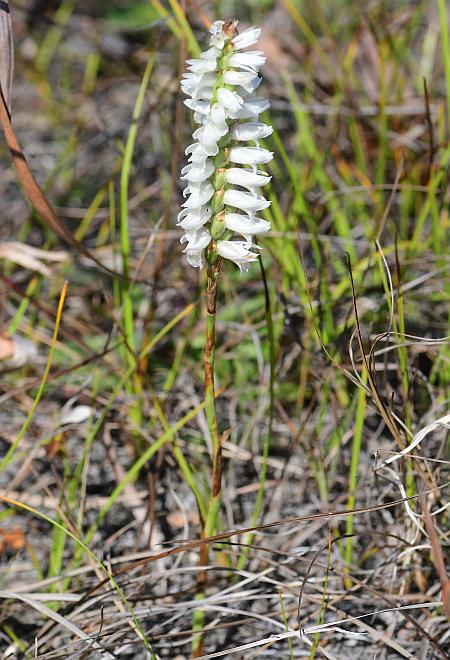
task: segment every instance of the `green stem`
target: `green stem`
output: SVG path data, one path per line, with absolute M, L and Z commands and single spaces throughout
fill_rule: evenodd
M 221 259 L 216 258 L 212 264 L 208 265 L 207 290 L 206 333 L 206 340 L 204 354 L 205 384 L 205 408 L 212 446 L 212 475 L 211 494 L 207 517 L 204 526 L 204 533 L 206 537 L 214 535 L 216 531 L 217 519 L 220 506 L 221 492 L 222 461 L 221 446 L 217 417 L 214 378 L 215 354 L 215 328 L 217 297 L 218 286 L 220 275 Z
M 215 325 L 218 287 L 220 275 L 221 259 L 217 257 L 214 242 L 209 247 L 206 255 L 207 263 L 207 282 L 206 297 L 207 301 L 206 318 L 206 339 L 204 353 L 205 387 L 205 408 L 212 449 L 212 471 L 211 490 L 207 510 L 206 518 L 202 518 L 202 533 L 203 539 L 215 535 L 221 499 L 222 456 L 214 391 L 215 341 Z M 199 601 L 204 598 L 207 579 L 206 570 L 201 569 L 197 577 L 197 592 L 196 597 Z M 201 633 L 193 638 L 192 658 L 201 657 L 203 653 L 204 634 Z M 204 611 L 196 609 L 193 616 L 193 630 L 201 630 L 204 625 Z M 199 563 L 201 567 L 207 565 L 209 554 L 209 546 L 205 544 L 200 547 Z
M 218 283 L 220 271 L 220 261 L 218 260 L 214 265 L 208 265 L 207 288 L 206 332 L 206 340 L 204 352 L 205 388 L 205 407 L 208 425 L 212 443 L 213 457 L 216 452 L 219 441 L 219 435 L 214 392 L 215 341 L 215 327 Z

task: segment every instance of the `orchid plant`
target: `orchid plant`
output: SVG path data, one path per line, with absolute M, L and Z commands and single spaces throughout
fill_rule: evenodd
M 259 141 L 272 133 L 272 127 L 259 121 L 259 115 L 269 109 L 269 101 L 254 95 L 262 80 L 258 73 L 265 60 L 263 52 L 254 50 L 244 50 L 257 42 L 262 31 L 254 26 L 238 34 L 236 21 L 215 21 L 210 28 L 210 47 L 196 59 L 187 60 L 188 72 L 184 74 L 181 86 L 188 99 L 184 102 L 193 112 L 194 122 L 200 126 L 193 133 L 194 143 L 187 147 L 188 164 L 181 172 L 183 180 L 187 182 L 184 192 L 185 201 L 178 217 L 178 225 L 185 231 L 181 239 L 188 262 L 195 267 L 207 266 L 206 323 L 206 340 L 204 354 L 205 382 L 205 406 L 212 447 L 212 480 L 207 514 L 202 523 L 203 538 L 211 537 L 216 531 L 221 498 L 221 475 L 222 471 L 221 442 L 216 414 L 214 381 L 215 327 L 217 292 L 221 265 L 224 259 L 233 261 L 243 273 L 259 258 L 259 248 L 254 242 L 254 237 L 270 229 L 270 222 L 256 215 L 271 204 L 259 192 L 272 178 L 258 167 L 269 162 L 273 156 L 271 152 L 261 147 Z M 194 658 L 202 655 L 203 635 L 194 642 Z M 199 561 L 204 567 L 208 562 L 208 548 L 204 543 Z M 201 595 L 207 574 L 203 570 L 198 577 L 199 595 Z M 203 622 L 202 615 L 200 611 L 194 627 L 202 628 Z
M 205 406 L 212 447 L 212 481 L 208 509 L 203 522 L 203 535 L 206 539 L 215 533 L 221 497 L 221 444 L 216 413 L 214 379 L 215 333 L 216 301 L 221 264 L 224 259 L 233 261 L 243 273 L 258 259 L 259 249 L 253 240 L 255 236 L 270 229 L 270 222 L 256 215 L 271 204 L 260 193 L 261 187 L 268 183 L 271 177 L 259 167 L 269 162 L 273 156 L 271 152 L 261 147 L 259 141 L 272 133 L 272 127 L 259 121 L 259 115 L 269 108 L 269 101 L 254 95 L 262 80 L 258 73 L 266 58 L 261 51 L 243 51 L 258 40 L 261 30 L 253 27 L 238 34 L 236 21 L 216 21 L 211 26 L 210 47 L 196 59 L 187 60 L 188 70 L 181 83 L 183 92 L 189 97 L 184 103 L 193 111 L 193 119 L 199 126 L 193 133 L 194 143 L 187 147 L 188 164 L 182 171 L 182 179 L 187 182 L 184 192 L 185 201 L 178 217 L 178 224 L 185 231 L 180 241 L 186 244 L 184 250 L 191 265 L 200 268 L 207 262 L 206 341 L 204 355 L 205 379 Z M 208 559 L 207 544 L 202 547 L 200 562 L 204 566 Z M 199 573 L 199 594 L 207 573 Z M 201 655 L 202 636 L 193 656 Z M 202 628 L 201 615 L 197 625 Z

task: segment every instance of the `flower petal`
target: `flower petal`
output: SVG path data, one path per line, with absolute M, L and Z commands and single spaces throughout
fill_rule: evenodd
M 212 59 L 195 59 L 187 60 L 189 71 L 202 74 L 215 71 L 217 66 L 216 58 Z
M 238 208 L 244 211 L 250 212 L 254 212 L 262 210 L 270 206 L 271 202 L 260 196 L 251 194 L 253 193 L 230 189 L 225 191 L 224 198 L 224 204 L 229 206 Z
M 207 114 L 209 111 L 209 104 L 205 101 L 193 99 L 187 99 L 183 101 L 185 105 L 195 112 L 197 112 L 203 115 Z
M 217 58 L 221 53 L 221 49 L 218 48 L 214 46 L 212 46 L 207 50 L 200 53 L 199 58 L 202 59 L 217 59 Z
M 220 139 L 224 134 L 216 128 L 212 123 L 206 123 L 195 131 L 193 134 L 193 138 L 198 140 L 199 143 L 202 147 L 208 154 L 212 156 L 218 154 L 218 148 L 217 144 Z
M 203 264 L 203 250 L 200 251 L 184 250 L 187 256 L 187 260 L 189 264 L 193 266 L 193 267 L 202 268 Z
M 212 175 L 215 169 L 214 164 L 212 160 L 208 159 L 203 163 L 196 164 L 192 164 L 185 167 L 181 172 L 182 174 L 181 179 L 189 182 L 190 183 L 200 183 L 204 181 Z
M 234 67 L 241 68 L 245 68 L 247 67 L 257 71 L 265 62 L 266 58 L 261 51 L 248 51 L 250 52 L 240 53 L 238 52 L 231 55 L 228 60 L 228 65 Z
M 223 79 L 226 84 L 233 85 L 239 85 L 245 89 L 246 91 L 250 93 L 255 90 L 258 85 L 260 84 L 261 80 L 259 76 L 252 72 L 248 72 L 228 70 L 224 72 Z
M 246 238 L 249 242 L 251 236 L 271 230 L 270 229 L 271 223 L 261 218 L 256 217 L 252 218 L 244 214 L 232 213 L 226 213 L 224 220 L 227 228 L 240 234 Z
M 178 220 L 177 224 L 181 226 L 183 221 L 188 219 L 188 217 L 190 218 L 189 222 L 191 222 L 195 225 L 201 226 L 210 219 L 212 214 L 212 210 L 210 206 L 205 205 L 196 209 L 191 209 L 183 208 L 178 215 L 177 220 Z M 198 228 L 196 227 L 192 227 L 191 231 Z
M 235 163 L 247 165 L 255 165 L 269 162 L 273 157 L 273 153 L 265 149 L 258 147 L 232 147 L 230 150 L 230 160 Z
M 233 127 L 231 133 L 234 138 L 240 141 L 255 140 L 262 139 L 271 135 L 273 131 L 272 127 L 263 123 L 255 122 L 248 122 L 250 123 L 237 124 Z
M 271 176 L 256 173 L 251 170 L 243 168 L 237 168 L 231 167 L 226 170 L 226 179 L 229 183 L 249 188 L 259 187 L 267 184 L 271 180 Z
M 218 103 L 228 111 L 232 118 L 242 108 L 244 103 L 243 99 L 239 95 L 232 91 L 222 87 L 217 90 L 217 97 Z
M 189 162 L 194 163 L 204 162 L 207 159 L 209 155 L 215 155 L 213 154 L 209 154 L 204 148 L 204 147 L 197 142 L 189 146 L 185 151 L 186 156 L 190 153 Z
M 229 127 L 226 121 L 227 115 L 224 107 L 216 103 L 212 105 L 210 112 L 210 120 L 214 127 L 219 131 L 222 136 L 225 135 L 229 131 Z
M 249 267 L 249 264 L 257 260 L 258 256 L 255 252 L 252 252 L 248 247 L 258 248 L 247 242 L 237 241 L 229 241 L 225 240 L 217 242 L 217 253 L 224 258 L 232 260 L 240 269 L 241 273 L 247 271 Z
M 211 26 L 210 31 L 211 36 L 210 41 L 211 46 L 218 48 L 223 49 L 225 42 L 226 37 L 223 30 L 224 21 L 219 20 L 214 22 Z
M 214 193 L 214 187 L 209 183 L 205 184 L 199 184 L 198 188 L 192 188 L 197 184 L 189 185 L 190 197 L 183 203 L 182 207 L 189 209 L 198 209 L 209 201 Z
M 242 107 L 236 114 L 235 118 L 242 119 L 252 118 L 256 117 L 260 114 L 268 110 L 270 106 L 270 102 L 268 100 L 258 97 L 256 98 L 250 98 L 246 99 Z
M 242 49 L 252 45 L 257 42 L 260 37 L 261 29 L 255 27 L 251 27 L 240 34 L 235 36 L 232 41 L 235 49 Z
M 188 232 L 182 236 L 181 241 L 183 243 L 187 242 L 187 246 L 183 251 L 187 256 L 188 263 L 195 267 L 201 268 L 203 264 L 203 252 L 211 240 L 211 236 L 209 232 L 203 228 L 193 232 Z

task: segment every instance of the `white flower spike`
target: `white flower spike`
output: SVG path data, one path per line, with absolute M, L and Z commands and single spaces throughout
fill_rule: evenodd
M 254 27 L 237 34 L 237 21 L 217 21 L 211 26 L 210 48 L 195 59 L 187 60 L 188 70 L 181 83 L 182 90 L 189 98 L 184 102 L 194 113 L 194 121 L 200 125 L 193 134 L 194 143 L 185 150 L 189 163 L 182 171 L 182 178 L 187 184 L 184 193 L 186 200 L 178 217 L 178 224 L 185 232 L 180 241 L 186 244 L 184 251 L 190 265 L 202 267 L 206 248 L 209 263 L 218 256 L 233 261 L 243 273 L 258 257 L 258 247 L 252 243 L 253 237 L 270 229 L 270 223 L 255 214 L 271 205 L 259 192 L 272 178 L 257 167 L 272 160 L 273 154 L 260 146 L 259 141 L 272 133 L 271 127 L 259 121 L 259 115 L 268 109 L 270 102 L 254 95 L 261 82 L 258 72 L 266 59 L 261 51 L 241 51 L 257 42 L 261 31 Z M 237 235 L 238 240 L 231 240 Z

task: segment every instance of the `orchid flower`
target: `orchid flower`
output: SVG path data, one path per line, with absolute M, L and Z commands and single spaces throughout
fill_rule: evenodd
M 272 133 L 271 127 L 259 121 L 259 115 L 270 107 L 268 101 L 254 95 L 261 82 L 258 72 L 266 59 L 261 51 L 240 51 L 253 45 L 259 38 L 261 30 L 253 27 L 236 34 L 237 21 L 216 21 L 210 28 L 210 48 L 200 54 L 199 58 L 187 60 L 188 70 L 184 75 L 181 85 L 183 91 L 189 98 L 184 102 L 193 112 L 194 122 L 200 125 L 193 133 L 194 143 L 187 148 L 188 164 L 182 171 L 182 179 L 188 183 L 183 193 L 186 199 L 178 216 L 178 224 L 185 232 L 180 241 L 186 244 L 184 251 L 190 264 L 202 268 L 207 247 L 211 254 L 233 261 L 243 273 L 258 257 L 258 248 L 253 242 L 253 236 L 270 230 L 270 223 L 256 215 L 271 204 L 260 193 L 260 189 L 270 181 L 271 176 L 257 168 L 271 161 L 273 154 L 260 146 L 259 141 Z

